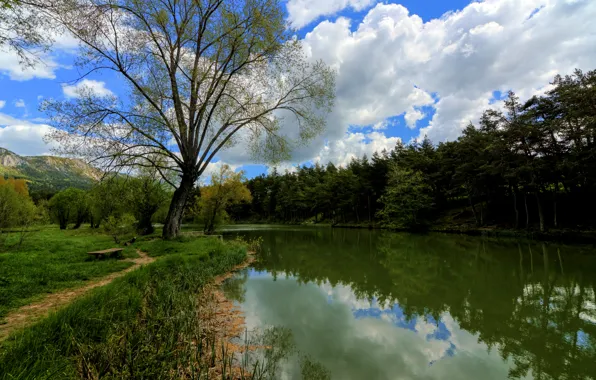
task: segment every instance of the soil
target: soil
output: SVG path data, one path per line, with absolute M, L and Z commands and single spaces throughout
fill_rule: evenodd
M 0 341 L 6 339 L 11 333 L 22 328 L 27 327 L 46 316 L 51 312 L 55 311 L 67 305 L 77 298 L 85 294 L 91 290 L 108 284 L 117 278 L 121 277 L 132 271 L 133 271 L 144 265 L 152 263 L 156 259 L 149 257 L 146 253 L 136 250 L 140 257 L 132 259 L 128 259 L 122 260 L 134 263 L 132 266 L 122 271 L 113 273 L 109 275 L 90 282 L 84 286 L 73 289 L 68 289 L 51 294 L 39 301 L 20 308 L 8 314 L 5 318 L 5 323 L 0 325 Z
M 215 346 L 218 347 L 216 365 L 209 372 L 209 379 L 221 378 L 222 353 L 220 348 L 224 347 L 227 355 L 235 356 L 236 354 L 240 354 L 248 347 L 234 343 L 233 340 L 244 336 L 246 328 L 244 314 L 233 302 L 226 298 L 221 288 L 222 284 L 237 272 L 249 266 L 255 259 L 254 254 L 249 253 L 247 260 L 243 263 L 237 266 L 225 274 L 218 276 L 208 285 L 204 287 L 199 299 L 199 314 L 203 331 L 203 338 L 205 341 L 210 340 L 215 340 Z M 231 378 L 236 379 L 240 378 L 240 368 L 238 363 L 233 363 L 231 370 Z M 259 348 L 257 347 L 248 346 L 249 351 Z

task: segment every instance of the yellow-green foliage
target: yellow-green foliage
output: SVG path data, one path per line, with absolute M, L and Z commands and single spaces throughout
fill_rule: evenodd
M 36 213 L 36 208 L 29 196 L 27 185 L 25 181 L 12 179 L 6 180 L 0 176 L 0 228 L 22 227 L 31 224 Z
M 195 203 L 191 211 L 195 216 L 196 220 L 203 223 L 205 232 L 211 233 L 219 222 L 226 219 L 226 207 L 243 202 L 251 202 L 252 198 L 250 191 L 244 183 L 244 171 L 235 172 L 227 165 L 222 165 L 219 171 L 212 175 L 211 181 L 211 185 L 207 186 L 201 187 L 201 196 L 195 199 Z

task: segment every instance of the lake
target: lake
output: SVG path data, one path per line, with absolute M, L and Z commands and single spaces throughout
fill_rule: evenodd
M 418 235 L 377 231 L 307 227 L 234 226 L 225 229 L 225 236 L 263 237 L 262 249 L 257 262 L 224 285 L 225 292 L 244 311 L 248 331 L 274 326 L 288 329 L 301 356 L 311 358 L 334 379 L 596 379 L 596 255 L 592 246 L 569 246 L 440 234 Z M 281 364 L 281 378 L 298 379 L 305 367 L 290 359 Z

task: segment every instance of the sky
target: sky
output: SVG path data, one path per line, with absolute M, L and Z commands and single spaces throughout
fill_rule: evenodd
M 457 139 L 467 124 L 476 122 L 485 109 L 501 107 L 504 94 L 512 90 L 523 99 L 547 91 L 555 74 L 571 74 L 576 67 L 586 71 L 596 68 L 596 0 L 488 0 L 477 2 L 462 0 L 414 0 L 392 1 L 358 0 L 286 0 L 287 25 L 294 29 L 310 59 L 321 59 L 337 71 L 336 99 L 334 109 L 327 117 L 327 127 L 320 136 L 293 151 L 292 160 L 278 164 L 278 170 L 291 170 L 297 165 L 309 165 L 315 163 L 345 165 L 354 157 L 371 156 L 375 151 L 390 150 L 400 141 L 407 143 L 427 136 L 435 143 Z M 122 94 L 126 90 L 117 74 L 96 74 L 77 82 L 81 74 L 73 65 L 77 44 L 72 38 L 59 37 L 53 49 L 43 57 L 43 63 L 33 68 L 23 68 L 15 54 L 0 46 L 0 146 L 22 155 L 51 154 L 52 143 L 46 143 L 43 138 L 51 129 L 45 114 L 38 109 L 45 98 L 71 98 L 76 96 L 76 86 L 92 87 L 98 94 Z M 245 171 L 249 178 L 271 169 L 254 161 L 240 145 L 219 153 L 211 170 L 224 163 Z

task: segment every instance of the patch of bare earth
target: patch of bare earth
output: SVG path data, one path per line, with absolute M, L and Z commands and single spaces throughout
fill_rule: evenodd
M 246 329 L 244 313 L 227 298 L 221 288 L 222 283 L 230 278 L 237 272 L 249 266 L 255 260 L 254 253 L 249 253 L 247 260 L 234 268 L 229 272 L 214 279 L 212 283 L 204 287 L 199 300 L 199 315 L 201 323 L 203 342 L 203 346 L 209 346 L 215 344 L 216 350 L 216 356 L 215 365 L 209 368 L 209 379 L 221 379 L 223 360 L 228 360 L 232 357 L 242 354 L 247 347 L 233 343 L 233 339 L 243 337 Z M 241 373 L 239 363 L 234 363 L 226 375 L 233 379 L 241 379 Z M 257 348 L 248 346 L 249 351 Z M 222 347 L 226 354 L 225 359 L 223 356 Z
M 134 263 L 132 266 L 122 271 L 113 273 L 99 279 L 90 282 L 84 286 L 74 289 L 70 289 L 54 293 L 49 295 L 40 301 L 31 304 L 20 308 L 8 314 L 5 319 L 5 323 L 0 325 L 0 341 L 6 339 L 12 332 L 28 326 L 48 315 L 50 312 L 55 311 L 95 288 L 107 285 L 117 278 L 121 277 L 132 271 L 133 271 L 144 265 L 152 263 L 156 259 L 149 257 L 146 253 L 136 250 L 140 257 L 132 259 L 128 259 L 122 260 Z

